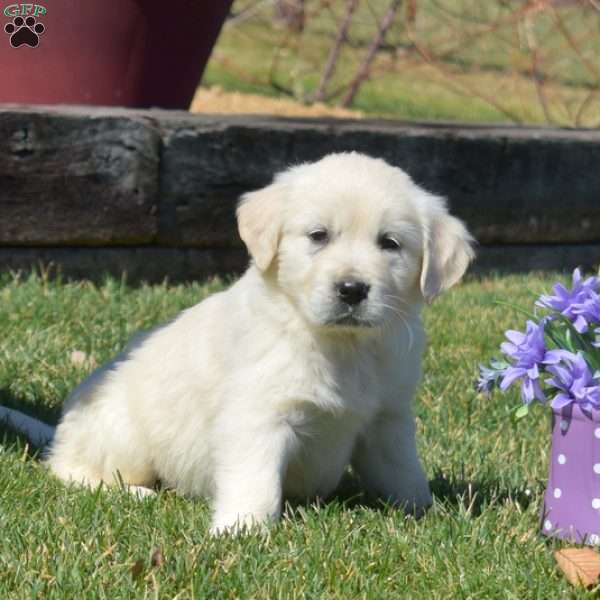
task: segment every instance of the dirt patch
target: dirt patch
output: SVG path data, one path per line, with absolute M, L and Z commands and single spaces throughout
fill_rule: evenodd
M 318 103 L 308 106 L 289 99 L 267 97 L 253 94 L 244 94 L 237 92 L 228 92 L 217 86 L 207 88 L 203 87 L 198 88 L 190 108 L 193 113 L 249 114 L 271 114 L 295 117 L 317 117 L 352 118 L 359 119 L 363 117 L 363 113 L 359 111 L 333 107 Z

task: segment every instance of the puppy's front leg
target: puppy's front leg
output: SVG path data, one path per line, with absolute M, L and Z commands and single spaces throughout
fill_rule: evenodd
M 216 458 L 218 462 L 215 473 L 215 485 L 214 512 L 211 530 L 212 535 L 228 532 L 238 532 L 257 526 L 264 526 L 278 518 L 281 511 L 283 479 L 287 467 L 292 436 L 290 431 L 283 425 L 255 428 L 246 424 L 246 428 L 240 428 L 234 436 L 228 436 L 221 440 Z
M 392 502 L 418 514 L 431 505 L 432 500 L 428 482 L 417 454 L 415 434 L 415 423 L 412 414 L 397 414 L 383 413 L 377 418 L 358 440 L 353 454 L 352 465 L 359 476 L 367 493 Z

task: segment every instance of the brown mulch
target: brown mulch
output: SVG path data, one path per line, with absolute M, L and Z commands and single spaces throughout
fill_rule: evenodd
M 237 92 L 228 92 L 217 86 L 207 88 L 199 86 L 189 110 L 194 113 L 248 114 L 271 114 L 295 117 L 315 117 L 354 118 L 359 119 L 364 115 L 359 111 L 329 106 L 322 103 L 316 103 L 310 106 L 285 98 L 275 98 Z

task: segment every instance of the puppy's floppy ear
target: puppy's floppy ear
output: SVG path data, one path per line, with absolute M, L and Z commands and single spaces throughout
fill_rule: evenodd
M 427 223 L 424 244 L 422 268 L 420 281 L 421 289 L 424 299 L 429 303 L 438 295 L 458 282 L 464 273 L 475 254 L 472 247 L 473 239 L 462 222 L 448 213 L 443 199 L 427 194 L 426 202 L 427 210 L 425 215 Z
M 261 271 L 265 271 L 271 265 L 278 248 L 281 226 L 283 195 L 283 190 L 280 184 L 274 183 L 257 191 L 247 193 L 243 195 L 237 209 L 238 230 L 241 238 L 246 245 L 250 254 L 256 265 Z

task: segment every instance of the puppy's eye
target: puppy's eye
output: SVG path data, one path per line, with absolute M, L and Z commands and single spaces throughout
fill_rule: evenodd
M 379 247 L 383 250 L 392 251 L 398 251 L 402 249 L 402 246 L 398 240 L 389 234 L 383 234 L 379 236 L 378 243 Z
M 307 234 L 310 240 L 317 244 L 324 244 L 328 242 L 329 238 L 328 231 L 324 228 L 317 228 L 312 230 Z

